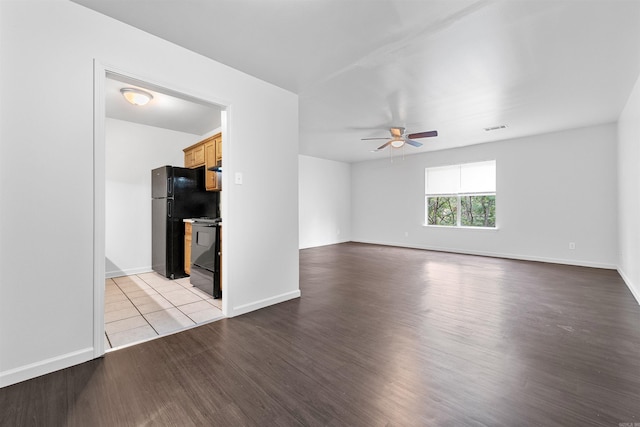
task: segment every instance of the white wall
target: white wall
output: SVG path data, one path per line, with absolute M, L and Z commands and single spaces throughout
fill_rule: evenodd
M 105 123 L 106 181 L 105 219 L 106 225 L 105 234 L 106 278 L 151 271 L 151 187 L 150 170 L 165 165 L 183 166 L 184 162 L 183 149 L 203 139 L 201 136 L 108 118 Z
M 619 233 L 619 259 L 618 270 L 639 303 L 640 301 L 640 161 L 640 77 L 636 83 L 618 122 L 618 155 Z
M 617 261 L 616 125 L 610 124 L 523 138 L 408 156 L 403 160 L 397 158 L 393 163 L 386 159 L 352 164 L 352 240 L 358 241 L 523 259 L 615 268 Z M 428 167 L 479 161 L 497 159 L 497 231 L 424 227 L 424 168 Z M 569 250 L 569 242 L 575 242 L 576 250 Z
M 94 260 L 94 214 L 94 58 L 108 69 L 123 70 L 133 76 L 197 98 L 229 106 L 224 149 L 224 185 L 222 213 L 225 220 L 223 238 L 223 283 L 228 314 L 233 316 L 298 296 L 298 96 L 68 1 L 23 2 L 4 1 L 0 3 L 0 101 L 0 199 L 2 203 L 0 227 L 0 387 L 94 358 L 93 302 Z M 244 185 L 231 185 L 233 172 L 244 173 Z
M 350 164 L 307 156 L 299 154 L 299 248 L 306 248 L 345 242 L 350 240 L 351 204 L 351 177 Z

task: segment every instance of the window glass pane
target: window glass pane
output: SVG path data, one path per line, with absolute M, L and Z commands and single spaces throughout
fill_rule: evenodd
M 465 195 L 461 196 L 461 226 L 495 227 L 495 195 L 480 195 L 476 196 Z
M 457 213 L 457 197 L 428 197 L 427 200 L 428 208 L 427 206 L 428 217 L 427 221 L 428 225 L 440 225 L 457 226 L 457 221 L 456 217 Z

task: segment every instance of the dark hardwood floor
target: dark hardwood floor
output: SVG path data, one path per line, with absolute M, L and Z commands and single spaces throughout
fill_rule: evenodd
M 0 426 L 163 426 L 167 425 L 266 426 L 317 425 L 348 426 L 613 426 L 640 423 L 640 308 L 616 271 L 349 243 L 301 251 L 301 298 L 231 319 L 227 319 L 111 353 L 98 360 L 0 389 Z

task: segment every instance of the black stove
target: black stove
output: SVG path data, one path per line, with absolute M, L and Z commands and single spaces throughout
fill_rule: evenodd
M 191 272 L 190 283 L 195 286 L 216 298 L 221 298 L 220 277 L 220 240 L 219 235 L 221 224 L 220 218 L 193 218 L 192 229 L 191 258 Z

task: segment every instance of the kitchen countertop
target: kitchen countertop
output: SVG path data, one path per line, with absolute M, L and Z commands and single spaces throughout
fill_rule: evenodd
M 217 224 L 221 226 L 222 222 L 220 218 L 187 218 L 182 220 L 184 221 L 182 222 L 189 223 L 198 223 L 196 222 L 204 223 Z

